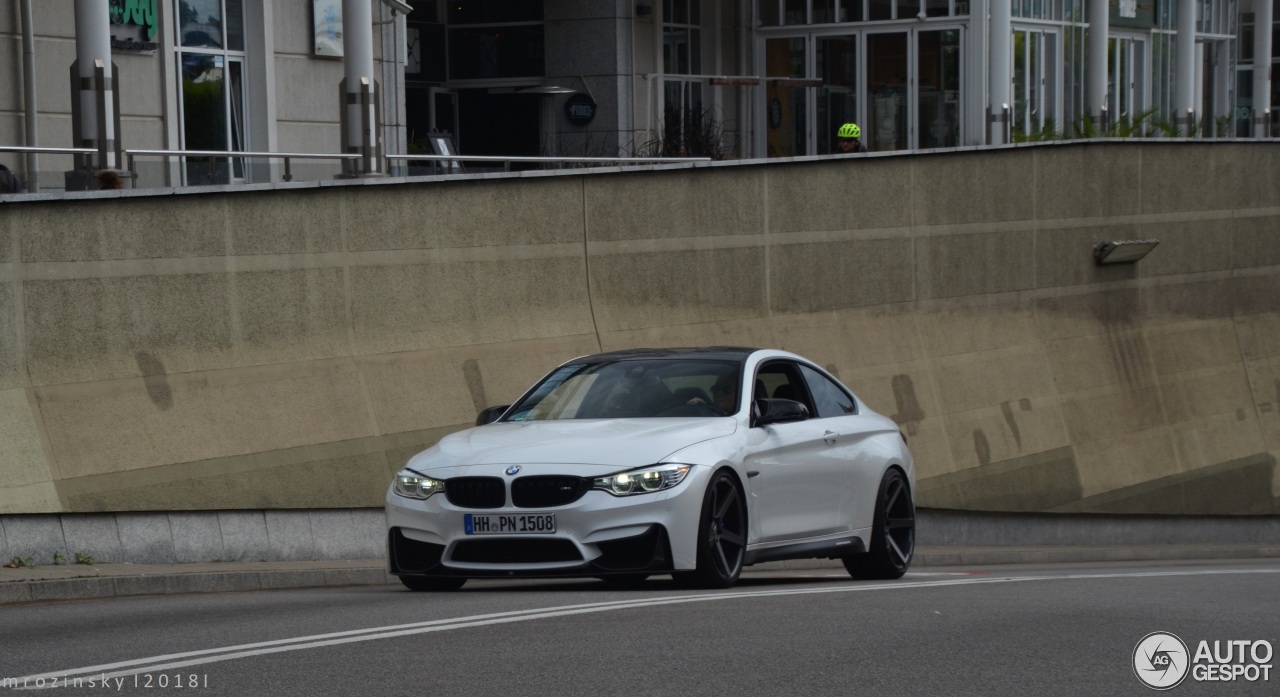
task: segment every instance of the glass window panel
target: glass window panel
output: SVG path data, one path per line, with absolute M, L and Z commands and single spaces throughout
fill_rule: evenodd
M 1253 63 L 1254 41 L 1254 17 L 1252 13 L 1245 13 L 1240 29 L 1238 45 L 1239 49 L 1238 57 L 1238 61 L 1248 63 Z
M 226 29 L 227 49 L 235 51 L 243 51 L 245 46 L 244 29 L 244 14 L 242 0 L 226 0 Z
M 184 148 L 190 150 L 227 151 L 224 58 L 220 56 L 193 54 L 186 54 L 181 57 Z M 187 183 L 191 185 L 211 184 L 223 181 L 226 174 L 225 161 L 215 158 L 186 158 Z
M 1015 30 L 1013 37 L 1013 56 L 1012 61 L 1013 73 L 1013 130 L 1025 133 L 1029 132 L 1030 128 L 1029 120 L 1027 75 L 1028 31 Z
M 836 21 L 841 22 L 854 22 L 863 21 L 863 0 L 838 0 L 838 16 Z
M 918 88 L 919 118 L 917 124 L 920 148 L 956 147 L 959 143 L 960 94 L 959 88 L 960 71 L 959 30 L 950 30 L 918 32 Z
M 948 16 L 950 11 L 950 0 L 925 0 L 925 8 L 926 16 L 931 17 L 941 17 Z
M 812 0 L 812 23 L 829 23 L 833 21 L 833 7 L 832 0 Z
M 1239 97 L 1237 103 L 1237 116 L 1235 126 L 1235 137 L 1252 137 L 1253 95 L 1253 72 L 1251 68 L 1243 68 L 1237 72 L 1237 83 L 1239 91 Z
M 908 147 L 907 109 L 908 85 L 908 63 L 907 58 L 908 34 L 904 32 L 870 34 L 866 37 L 867 47 L 867 74 L 868 116 L 867 123 L 863 125 L 863 142 L 871 151 L 901 150 Z
M 672 23 L 685 24 L 689 24 L 689 8 L 690 0 L 671 0 L 670 7 L 670 12 L 664 17 L 664 21 Z
M 682 0 L 688 4 L 688 23 L 694 25 L 700 25 L 701 21 L 700 14 L 701 0 Z
M 887 20 L 892 19 L 893 6 L 894 8 L 893 0 L 870 0 L 869 19 L 873 21 Z
M 179 31 L 182 46 L 188 47 L 223 48 L 221 0 L 179 0 L 178 6 L 179 24 Z
M 670 74 L 688 74 L 689 58 L 689 30 L 682 28 L 669 28 L 664 28 L 664 48 L 663 52 L 664 60 L 664 72 Z
M 239 151 L 246 151 L 244 107 L 244 86 L 243 67 L 241 61 L 237 59 L 228 61 L 229 82 L 228 86 L 230 123 L 230 150 Z M 232 176 L 238 180 L 245 180 L 245 159 L 235 157 L 232 161 Z
M 779 4 L 779 0 L 759 0 L 758 5 L 759 21 L 761 26 L 780 26 Z
M 816 408 L 818 418 L 826 418 L 849 415 L 856 412 L 853 399 L 838 386 L 825 376 L 806 366 L 800 366 L 805 381 L 808 386 Z
M 766 83 L 765 96 L 767 157 L 788 157 L 808 154 L 806 97 L 808 88 L 779 84 L 774 81 Z M 766 40 L 766 76 L 778 78 L 801 78 L 806 76 L 806 39 L 799 37 Z
M 807 4 L 806 0 L 784 0 L 784 24 L 790 25 L 805 24 L 807 21 Z
M 820 154 L 839 152 L 838 143 L 835 136 L 842 123 L 858 121 L 857 58 L 857 36 L 840 36 L 819 38 L 817 48 L 818 75 L 825 84 L 818 90 L 817 113 L 817 149 Z
M 921 10 L 921 0 L 897 0 L 897 18 L 901 19 L 916 18 Z
M 690 52 L 688 68 L 688 74 L 701 74 L 701 32 L 697 29 L 690 29 Z

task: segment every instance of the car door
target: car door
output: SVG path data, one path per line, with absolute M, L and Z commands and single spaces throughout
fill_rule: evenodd
M 806 539 L 841 532 L 839 504 L 843 493 L 831 483 L 837 476 L 834 460 L 825 454 L 832 446 L 824 439 L 831 438 L 821 419 L 811 418 L 802 421 L 753 426 L 747 435 L 747 452 L 744 459 L 748 474 L 753 513 L 751 517 L 754 539 L 762 544 Z M 817 413 L 797 362 L 786 360 L 774 360 L 762 364 L 756 371 L 753 398 L 768 397 L 793 399 L 806 405 L 812 414 Z
M 826 447 L 818 455 L 825 485 L 834 493 L 838 492 L 838 526 L 843 530 L 852 530 L 871 526 L 875 501 L 886 455 L 880 452 L 872 436 L 883 433 L 883 423 L 869 419 L 859 413 L 857 400 L 834 379 L 812 366 L 800 364 L 800 369 L 815 406 L 815 422 L 822 425 Z

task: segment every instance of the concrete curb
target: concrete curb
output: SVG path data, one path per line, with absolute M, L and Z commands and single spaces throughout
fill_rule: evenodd
M 139 566 L 124 564 L 89 567 L 39 567 L 29 570 L 4 570 L 0 577 L 0 605 L 80 599 L 221 592 L 397 584 L 397 578 L 387 573 L 384 559 L 342 561 L 151 565 Z M 1280 558 L 1280 545 L 1153 545 L 1145 546 L 923 547 L 918 550 L 912 567 L 977 566 L 983 565 Z M 775 571 L 841 568 L 839 560 L 798 560 L 763 564 L 751 567 L 751 571 Z

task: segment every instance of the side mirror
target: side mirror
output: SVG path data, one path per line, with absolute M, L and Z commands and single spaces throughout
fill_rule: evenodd
M 810 416 L 808 408 L 802 403 L 794 400 L 778 398 L 762 398 L 754 401 L 753 406 L 754 426 L 763 426 L 771 424 L 807 420 Z
M 476 426 L 480 426 L 495 422 L 510 408 L 510 405 L 501 405 L 487 408 L 481 411 L 477 417 L 475 423 Z

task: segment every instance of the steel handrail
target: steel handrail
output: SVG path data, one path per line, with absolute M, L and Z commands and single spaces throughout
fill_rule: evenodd
M 269 158 L 282 159 L 284 166 L 284 182 L 292 181 L 291 159 L 333 159 L 342 160 L 359 159 L 361 155 L 354 153 L 292 153 L 244 151 L 175 150 L 125 149 L 128 166 L 128 171 L 136 178 L 135 156 L 164 157 L 174 156 L 179 157 L 242 158 Z
M 97 154 L 99 150 L 92 148 L 73 148 L 51 147 L 13 146 L 0 145 L 0 152 L 28 153 L 39 154 L 65 154 L 76 155 Z
M 385 156 L 387 160 L 410 161 L 502 163 L 509 172 L 511 163 L 604 164 L 645 164 L 710 162 L 712 158 L 706 157 L 566 157 L 466 155 L 391 154 Z M 333 160 L 354 160 L 363 157 L 357 153 L 321 153 L 203 150 L 127 149 L 123 151 L 126 158 L 126 168 L 131 178 L 137 179 L 136 157 L 244 158 L 282 159 L 284 166 L 284 181 L 292 181 L 291 160 L 296 159 Z M 34 147 L 0 145 L 0 152 L 76 155 L 93 155 L 99 151 L 92 148 Z
M 513 162 L 528 163 L 611 164 L 634 163 L 646 164 L 673 163 L 689 163 L 710 162 L 712 158 L 706 157 L 623 157 L 619 158 L 597 157 L 569 157 L 450 155 L 402 154 L 386 155 L 387 160 L 450 162 L 503 162 L 505 172 L 510 170 L 510 166 Z

